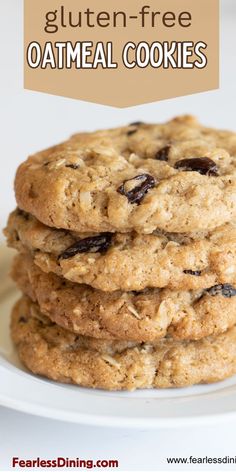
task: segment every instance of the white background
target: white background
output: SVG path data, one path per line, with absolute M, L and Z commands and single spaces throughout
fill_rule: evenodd
M 0 127 L 1 133 L 0 150 L 1 154 L 0 181 L 0 230 L 5 224 L 7 215 L 15 206 L 12 186 L 16 167 L 29 154 L 62 140 L 77 131 L 114 126 L 138 120 L 154 122 L 163 121 L 180 113 L 191 113 L 197 115 L 202 122 L 211 126 L 236 129 L 236 114 L 235 110 L 236 98 L 236 0 L 222 0 L 221 57 L 221 85 L 219 90 L 128 109 L 120 110 L 27 91 L 22 89 L 22 43 L 23 39 L 22 22 L 22 0 L 0 0 L 0 32 L 1 62 L 0 85 Z M 222 424 L 218 426 L 187 428 L 170 431 L 154 431 L 111 430 L 77 426 L 33 417 L 0 408 L 0 470 L 8 470 L 12 455 L 51 457 L 60 455 L 85 458 L 119 458 L 121 470 L 181 470 L 183 467 L 165 466 L 165 456 L 213 456 L 236 455 L 235 437 L 236 423 Z M 202 467 L 198 465 L 184 470 L 217 470 L 215 466 Z M 220 466 L 218 470 L 236 470 L 236 465 Z M 207 6 L 207 0 L 202 4 Z

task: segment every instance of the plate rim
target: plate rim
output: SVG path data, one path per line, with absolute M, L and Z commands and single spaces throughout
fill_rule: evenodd
M 67 412 L 64 410 L 51 409 L 43 406 L 35 405 L 30 403 L 12 399 L 10 400 L 0 393 L 0 405 L 6 408 L 23 413 L 43 418 L 83 425 L 103 427 L 138 429 L 144 428 L 155 429 L 176 429 L 180 427 L 209 425 L 220 424 L 226 421 L 236 421 L 236 411 L 219 413 L 215 414 L 197 416 L 197 415 L 186 417 L 165 418 L 165 419 L 156 417 L 152 419 L 148 418 L 131 418 L 126 416 L 115 417 L 107 415 L 92 415 L 75 412 L 72 417 L 72 412 Z

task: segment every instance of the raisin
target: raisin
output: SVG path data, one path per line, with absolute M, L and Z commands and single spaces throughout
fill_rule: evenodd
M 16 209 L 16 214 L 20 216 L 22 216 L 24 212 L 23 213 L 23 209 L 22 211 L 18 206 Z
M 167 145 L 156 152 L 155 157 L 156 160 L 164 161 L 168 161 L 168 157 L 171 146 L 169 145 Z
M 27 213 L 23 210 L 22 210 L 18 207 L 16 211 L 17 215 L 22 217 L 27 221 L 28 221 L 30 217 L 28 213 Z
M 181 169 L 185 171 L 196 171 L 203 175 L 216 176 L 218 176 L 218 168 L 215 162 L 209 158 L 205 157 L 200 158 L 184 159 L 176 162 L 175 167 L 177 169 Z
M 122 184 L 117 190 L 117 192 L 121 194 L 126 196 L 128 200 L 131 204 L 135 203 L 139 204 L 144 197 L 148 190 L 154 187 L 156 182 L 155 181 L 154 177 L 153 177 L 149 174 L 141 174 L 134 177 L 135 178 L 125 180 Z M 128 190 L 127 185 L 130 182 L 134 182 L 134 185 L 137 180 L 137 184 L 138 185 L 134 186 L 131 190 Z M 140 185 L 138 182 L 141 181 Z
M 212 296 L 221 295 L 227 298 L 232 298 L 230 297 L 236 296 L 236 288 L 229 284 L 218 284 L 220 285 L 216 285 L 208 289 L 206 289 L 206 292 L 210 294 Z
M 66 164 L 65 166 L 66 168 L 70 168 L 75 170 L 79 168 L 81 166 L 78 164 Z
M 183 272 L 186 274 L 188 274 L 196 276 L 200 276 L 202 271 L 198 270 L 195 270 L 195 271 L 188 269 L 190 270 L 184 270 Z
M 64 251 L 58 258 L 67 259 L 72 257 L 79 253 L 93 252 L 94 253 L 99 252 L 103 253 L 110 247 L 112 240 L 112 233 L 102 233 L 96 236 L 90 237 L 85 238 L 78 241 Z
M 130 124 L 129 126 L 140 126 L 145 123 L 142 123 L 144 122 L 139 121 L 131 123 Z
M 19 323 L 25 324 L 26 322 L 27 324 L 27 319 L 25 317 L 21 316 L 19 319 Z
M 127 136 L 130 136 L 136 133 L 137 132 L 137 128 L 135 129 L 134 129 L 127 131 Z

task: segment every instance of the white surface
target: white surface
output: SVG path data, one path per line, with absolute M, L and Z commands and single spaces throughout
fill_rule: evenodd
M 12 282 L 5 276 L 10 267 L 12 251 L 2 247 L 0 251 L 0 256 L 2 263 L 0 274 L 0 312 L 5 314 L 0 319 L 0 376 L 1 380 L 0 399 L 0 404 L 21 411 L 34 414 L 40 416 L 93 426 L 100 426 L 136 428 L 165 428 L 170 427 L 179 428 L 187 425 L 206 424 L 217 424 L 225 420 L 232 421 L 236 419 L 236 376 L 221 382 L 209 385 L 200 385 L 189 388 L 181 389 L 143 390 L 135 392 L 110 392 L 80 388 L 76 386 L 59 384 L 31 375 L 20 363 L 10 338 L 9 328 L 11 308 L 19 295 Z
M 0 102 L 1 145 L 0 226 L 4 225 L 8 213 L 14 206 L 12 183 L 16 167 L 28 154 L 61 140 L 76 131 L 117 125 L 136 120 L 151 121 L 164 120 L 176 114 L 190 112 L 197 115 L 204 123 L 214 126 L 236 129 L 235 110 L 236 94 L 235 87 L 236 67 L 235 54 L 236 32 L 236 0 L 222 0 L 225 15 L 222 22 L 222 51 L 221 84 L 220 90 L 123 110 L 119 110 L 31 92 L 23 91 L 21 65 L 22 51 L 21 10 L 22 0 L 0 0 L 1 14 L 0 47 L 5 47 L 5 51 L 1 51 Z M 11 455 L 32 456 L 78 456 L 86 458 L 120 458 L 120 470 L 183 470 L 182 466 L 166 466 L 165 456 L 214 456 L 235 455 L 235 437 L 236 423 L 226 422 L 218 426 L 210 427 L 179 428 L 179 430 L 145 431 L 117 430 L 106 428 L 84 427 L 29 416 L 0 408 L 0 470 L 8 470 Z M 184 470 L 217 470 L 217 466 L 198 466 L 186 467 Z M 220 465 L 218 470 L 236 470 L 235 465 Z
M 182 472 L 186 470 L 194 470 L 199 471 L 208 470 L 212 471 L 235 470 L 235 465 L 205 466 L 197 465 L 190 467 L 166 465 L 166 457 L 188 457 L 192 455 L 199 457 L 223 457 L 229 455 L 235 456 L 235 429 L 230 429 L 227 423 L 223 424 L 218 428 L 205 426 L 204 429 L 197 427 L 186 428 L 184 432 L 169 430 L 152 431 L 145 429 L 138 431 L 80 426 L 73 424 L 37 418 L 8 410 L 0 407 L 1 429 L 1 445 L 0 470 L 9 470 L 9 465 L 13 456 L 18 456 L 22 458 L 31 457 L 52 458 L 60 456 L 73 458 L 78 457 L 82 459 L 118 459 L 120 467 L 117 471 L 156 471 L 177 470 Z

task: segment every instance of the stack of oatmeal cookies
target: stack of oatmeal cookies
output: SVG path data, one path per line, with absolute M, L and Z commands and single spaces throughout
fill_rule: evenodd
M 64 143 L 30 157 L 18 169 L 15 182 L 15 190 L 18 207 L 10 216 L 6 233 L 9 245 L 19 250 L 12 269 L 12 276 L 24 295 L 12 310 L 12 336 L 22 362 L 33 372 L 58 381 L 111 390 L 146 388 L 169 388 L 216 381 L 236 373 L 236 134 L 202 127 L 192 116 L 182 116 L 160 125 L 152 125 L 139 122 L 120 128 L 76 135 Z

